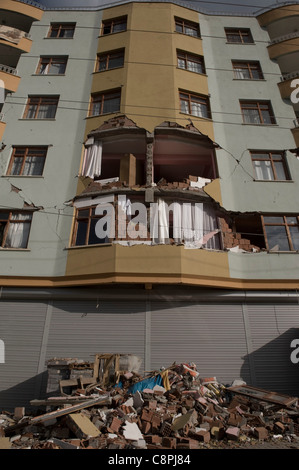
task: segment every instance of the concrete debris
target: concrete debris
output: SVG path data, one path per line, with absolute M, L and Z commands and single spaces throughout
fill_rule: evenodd
M 237 380 L 225 385 L 219 382 L 216 377 L 201 377 L 195 364 L 174 364 L 159 371 L 151 371 L 143 377 L 129 367 L 121 370 L 119 363 L 120 356 L 104 356 L 108 368 L 98 368 L 104 355 L 96 356 L 95 364 L 87 364 L 82 361 L 55 360 L 50 363 L 49 379 L 51 387 L 62 391 L 60 395 L 51 396 L 43 400 L 31 400 L 33 410 L 28 414 L 24 408 L 17 407 L 13 413 L 3 412 L 0 416 L 0 448 L 41 449 L 187 449 L 240 447 L 266 441 L 279 442 L 284 441 L 299 446 L 299 407 L 297 398 L 248 386 L 245 382 Z M 57 385 L 53 381 L 53 362 L 66 378 L 70 376 L 65 372 L 68 365 L 74 374 L 77 368 L 80 372 L 80 380 L 73 382 L 69 394 L 65 394 L 65 389 L 60 387 L 61 376 L 57 374 Z M 99 369 L 102 377 L 97 376 Z M 91 380 L 84 380 L 87 376 Z

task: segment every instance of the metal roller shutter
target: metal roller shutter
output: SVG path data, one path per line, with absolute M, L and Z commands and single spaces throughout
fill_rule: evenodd
M 53 307 L 48 338 L 46 360 L 54 357 L 69 358 L 69 357 L 83 359 L 91 362 L 96 353 L 121 353 L 138 355 L 142 360 L 144 366 L 144 337 L 145 307 L 144 302 L 140 302 L 100 301 L 98 305 L 93 301 L 55 301 Z
M 247 353 L 245 330 L 241 305 L 197 304 L 180 303 L 164 304 L 157 302 L 152 302 L 152 337 L 151 346 L 152 368 L 171 365 L 174 361 L 178 363 L 185 362 L 194 362 L 201 377 L 214 376 L 223 383 L 229 383 L 236 378 L 240 378 L 242 368 L 242 378 L 247 381 L 249 377 L 249 367 L 243 367 L 243 358 Z
M 1 320 L 0 333 L 0 338 L 4 341 L 5 347 L 5 363 L 0 365 L 1 380 L 0 385 L 1 389 L 0 396 L 0 401 L 1 409 L 8 409 L 12 406 L 26 406 L 30 400 L 38 396 L 42 371 L 40 361 L 40 357 L 42 349 L 43 334 L 47 308 L 47 304 L 40 302 L 28 302 L 24 301 L 16 302 L 10 302 L 2 301 L 0 304 L 0 316 Z
M 253 363 L 255 376 L 256 380 L 255 385 L 258 387 L 292 395 L 298 396 L 299 384 L 299 379 L 298 364 L 293 364 L 290 359 L 291 351 L 290 344 L 293 339 L 299 338 L 298 318 L 299 318 L 299 305 L 267 305 L 248 305 L 247 307 L 250 325 L 252 346 L 251 359 Z

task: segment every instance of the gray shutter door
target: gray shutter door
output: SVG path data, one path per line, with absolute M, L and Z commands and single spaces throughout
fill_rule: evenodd
M 10 302 L 2 301 L 0 304 L 0 337 L 5 346 L 5 363 L 0 363 L 0 406 L 2 410 L 9 409 L 12 403 L 16 406 L 23 406 L 27 405 L 29 401 L 37 397 L 39 393 L 40 379 L 40 357 L 42 346 L 42 341 L 47 308 L 47 303 L 30 301 Z
M 252 350 L 250 354 L 254 369 L 255 379 L 255 386 L 287 394 L 298 396 L 299 392 L 299 371 L 298 364 L 293 364 L 290 358 L 292 350 L 290 347 L 292 339 L 299 339 L 299 305 L 247 305 L 251 334 Z
M 243 358 L 247 353 L 245 330 L 241 305 L 200 304 L 176 303 L 168 303 L 152 302 L 152 334 L 151 347 L 152 367 L 158 369 L 162 366 L 166 367 L 175 362 L 179 364 L 183 362 L 194 362 L 201 377 L 215 376 L 221 383 L 229 383 L 233 380 L 240 377 L 240 372 L 242 368 L 243 380 L 247 381 L 249 377 L 249 367 L 243 367 Z
M 54 301 L 48 339 L 46 360 L 54 357 L 65 358 L 77 358 L 92 362 L 96 353 L 117 353 L 138 355 L 144 363 L 144 323 L 145 319 L 144 302 L 99 301 L 97 306 L 97 302 L 85 301 L 72 302 L 68 301 Z

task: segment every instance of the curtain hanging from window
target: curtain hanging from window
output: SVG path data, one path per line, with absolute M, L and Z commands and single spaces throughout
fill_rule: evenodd
M 203 246 L 209 249 L 220 249 L 219 237 L 215 236 L 219 233 L 217 219 L 212 209 L 202 203 L 195 203 L 197 204 L 178 202 L 174 202 L 169 205 L 163 200 L 159 199 L 157 204 L 152 205 L 151 209 L 152 239 L 154 243 L 169 244 L 170 233 L 172 227 L 172 237 L 176 243 L 184 243 L 185 246 L 191 248 L 200 248 Z M 172 211 L 172 221 L 170 222 L 169 212 Z
M 96 141 L 90 145 L 85 144 L 85 148 L 83 165 L 82 169 L 81 176 L 89 177 L 93 179 L 101 175 L 102 153 L 102 141 Z

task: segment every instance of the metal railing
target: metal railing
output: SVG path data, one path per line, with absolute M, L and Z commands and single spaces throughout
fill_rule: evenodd
M 269 42 L 270 46 L 271 45 L 277 44 L 286 40 L 292 39 L 294 38 L 298 38 L 299 36 L 299 32 L 292 32 L 294 33 L 289 33 L 289 34 L 278 37 Z
M 0 122 L 4 122 L 4 114 L 2 113 L 0 113 Z
M 280 77 L 282 82 L 288 80 L 293 79 L 299 77 L 299 69 L 298 71 L 294 71 L 289 73 L 284 74 Z
M 40 9 L 43 9 L 44 8 L 43 5 L 40 4 L 32 0 L 15 0 L 21 3 L 23 3 L 36 7 Z
M 17 75 L 17 69 L 14 68 L 6 65 L 0 64 L 0 72 L 3 72 L 14 75 Z
M 299 127 L 299 117 L 297 118 L 292 122 L 294 122 L 294 126 L 297 127 Z

